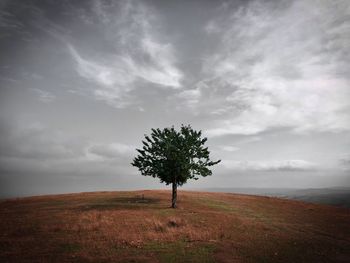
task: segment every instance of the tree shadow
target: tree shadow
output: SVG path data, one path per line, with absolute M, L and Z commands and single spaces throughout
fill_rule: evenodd
M 78 209 L 83 211 L 94 210 L 139 210 L 161 208 L 157 203 L 160 203 L 160 199 L 156 198 L 145 197 L 141 194 L 140 196 L 130 197 L 131 196 L 125 197 L 104 198 L 100 200 L 95 200 L 85 204 L 78 207 Z

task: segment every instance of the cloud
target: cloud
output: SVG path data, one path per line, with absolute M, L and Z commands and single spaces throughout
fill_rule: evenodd
M 195 107 L 199 101 L 201 97 L 201 93 L 199 89 L 190 89 L 182 91 L 176 95 L 176 98 L 181 100 L 181 104 L 183 104 L 188 107 L 191 108 Z
M 12 124 L 2 121 L 2 125 L 0 131 L 1 135 L 0 142 L 1 151 L 0 152 L 0 158 L 12 158 L 18 160 L 19 163 L 27 159 L 36 160 L 40 162 L 44 161 L 48 164 L 57 162 L 99 162 L 108 161 L 108 159 L 124 158 L 130 159 L 135 152 L 136 147 L 118 142 L 104 143 L 91 142 L 88 138 L 77 137 L 60 131 L 56 131 L 49 128 L 38 122 L 26 124 Z
M 223 164 L 226 169 L 232 170 L 236 170 L 259 171 L 307 171 L 316 169 L 316 164 L 303 160 L 293 160 L 271 161 L 243 161 L 227 160 L 223 160 Z
M 341 158 L 339 160 L 340 168 L 343 170 L 347 171 L 350 170 L 350 154 L 346 154 Z
M 110 105 L 120 108 L 125 107 L 129 103 L 125 101 L 130 98 L 127 94 L 132 90 L 140 87 L 140 82 L 146 82 L 162 88 L 173 89 L 181 88 L 181 81 L 183 74 L 176 66 L 176 58 L 173 47 L 170 43 L 166 42 L 161 39 L 159 29 L 160 19 L 154 10 L 140 2 L 132 1 L 109 2 L 100 0 L 102 1 L 95 1 L 92 10 L 96 17 L 96 23 L 102 26 L 104 37 L 103 41 L 107 44 L 114 47 L 110 52 L 102 52 L 95 56 L 80 55 L 82 52 L 77 49 L 72 43 L 68 43 L 68 50 L 76 64 L 76 70 L 80 76 L 98 85 L 94 91 L 95 98 L 105 101 Z
M 116 158 L 124 157 L 128 157 L 128 158 L 133 155 L 136 151 L 135 152 L 136 147 L 124 144 L 118 143 L 113 143 L 109 144 L 97 144 L 93 145 L 88 148 L 88 152 L 103 158 L 111 159 Z
M 224 151 L 230 152 L 234 152 L 239 150 L 240 149 L 239 147 L 231 146 L 221 146 L 220 149 Z
M 18 159 L 19 162 L 24 159 L 35 159 L 39 161 L 45 160 L 46 161 L 52 159 L 52 160 L 73 159 L 81 158 L 84 154 L 83 145 L 86 143 L 82 140 L 65 134 L 59 131 L 53 131 L 44 126 L 40 123 L 30 123 L 26 125 L 18 124 L 11 124 L 2 122 L 1 129 L 1 137 L 0 144 L 1 148 L 0 155 L 1 158 L 13 158 Z
M 340 158 L 340 162 L 342 165 L 349 166 L 350 166 L 350 158 L 342 158 L 341 160 Z
M 16 19 L 16 17 L 10 12 L 6 10 L 2 10 L 6 5 L 8 3 L 3 3 L 1 4 L 0 17 L 0 27 L 3 30 L 7 31 L 6 33 L 10 34 L 14 32 L 21 31 L 24 27 L 23 23 L 22 23 Z
M 350 27 L 350 22 L 347 18 L 349 13 L 349 6 L 346 1 L 319 1 L 316 7 L 313 1 L 283 1 L 279 4 L 256 1 L 249 2 L 239 8 L 220 9 L 218 16 L 206 25 L 207 36 L 219 39 L 216 51 L 206 57 L 203 64 L 203 78 L 196 87 L 203 95 L 196 108 L 218 116 L 215 127 L 209 129 L 208 134 L 215 136 L 227 134 L 255 134 L 274 128 L 287 127 L 295 132 L 326 131 L 336 132 L 350 129 L 350 122 L 347 117 L 350 110 L 349 69 Z
M 82 191 L 94 191 L 104 189 L 130 189 L 134 187 L 143 188 L 147 182 L 157 186 L 156 182 L 137 177 L 136 170 L 131 167 L 131 148 L 125 144 L 117 143 L 93 143 L 89 139 L 53 130 L 40 123 L 26 123 L 14 124 L 0 119 L 0 135 L 0 191 L 2 196 L 47 194 Z M 138 178 L 136 183 L 134 178 Z
M 39 100 L 45 103 L 49 103 L 55 100 L 56 98 L 56 96 L 49 92 L 38 88 L 34 88 L 33 90 L 37 93 Z
M 133 171 L 130 164 L 135 148 L 131 146 L 117 142 L 111 143 L 96 143 L 86 138 L 71 135 L 68 133 L 53 130 L 39 123 L 28 123 L 14 124 L 1 120 L 0 133 L 0 179 L 8 176 L 12 177 L 8 180 L 18 180 L 18 176 L 25 180 L 30 180 L 27 178 L 38 176 L 43 178 L 55 176 L 60 177 L 69 176 L 71 179 L 77 176 L 82 177 L 99 174 L 110 175 L 119 172 L 123 174 L 129 174 Z

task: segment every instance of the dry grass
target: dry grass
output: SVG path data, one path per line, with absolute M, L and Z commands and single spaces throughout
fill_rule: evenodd
M 139 191 L 137 192 L 101 192 L 35 197 L 4 201 L 0 203 L 0 262 L 188 262 L 350 262 L 350 210 L 295 201 L 290 201 L 274 198 L 217 193 L 179 192 L 179 209 L 170 209 L 170 191 Z

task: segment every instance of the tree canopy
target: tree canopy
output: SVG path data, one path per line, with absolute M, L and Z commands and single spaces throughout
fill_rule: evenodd
M 213 172 L 208 168 L 220 162 L 220 160 L 216 161 L 211 161 L 209 157 L 210 152 L 205 145 L 207 138 L 201 138 L 202 134 L 201 131 L 196 131 L 192 129 L 190 125 L 186 126 L 182 125 L 180 131 L 176 131 L 174 127 L 161 129 L 152 129 L 151 136 L 145 135 L 142 149 L 137 149 L 139 155 L 133 159 L 132 165 L 138 168 L 142 175 L 147 176 L 151 176 L 155 178 L 159 178 L 161 183 L 173 184 L 173 207 L 176 207 L 176 190 L 177 186 L 181 186 L 186 183 L 188 179 L 193 179 L 197 180 L 200 176 L 209 176 Z M 174 189 L 175 191 L 175 204 L 174 201 Z

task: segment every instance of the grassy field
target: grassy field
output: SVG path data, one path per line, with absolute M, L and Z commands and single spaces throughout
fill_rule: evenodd
M 0 202 L 0 262 L 350 262 L 350 209 L 332 207 L 274 198 L 232 194 L 179 191 L 178 209 L 169 209 L 171 193 L 167 191 L 139 191 L 135 192 L 101 192 L 45 196 L 6 200 Z

